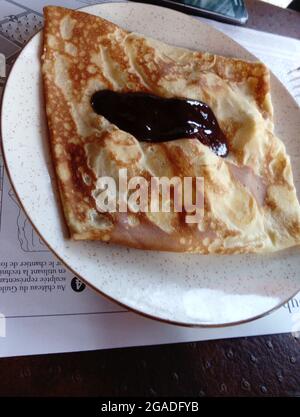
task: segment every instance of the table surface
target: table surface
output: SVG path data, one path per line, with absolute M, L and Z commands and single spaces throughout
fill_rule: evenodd
M 0 359 L 0 395 L 63 396 L 102 396 L 106 395 L 119 396 L 176 396 L 180 395 L 205 396 L 300 396 L 300 340 L 289 334 L 278 335 L 156 346 L 37 356 Z M 246 0 L 249 16 L 248 27 L 300 39 L 300 13 L 283 9 L 255 0 Z

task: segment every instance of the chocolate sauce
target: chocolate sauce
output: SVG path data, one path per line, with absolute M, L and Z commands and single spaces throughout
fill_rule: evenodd
M 228 145 L 225 136 L 220 128 L 215 116 L 213 112 L 208 105 L 200 101 L 191 99 L 173 98 L 164 98 L 150 94 L 137 92 L 131 93 L 121 93 L 108 90 L 102 90 L 95 93 L 91 99 L 91 105 L 96 113 L 103 116 L 108 120 L 119 128 L 131 134 L 140 141 L 155 142 L 163 142 L 183 138 L 194 138 L 199 140 L 205 145 L 209 146 L 213 152 L 220 156 L 226 156 L 228 153 Z

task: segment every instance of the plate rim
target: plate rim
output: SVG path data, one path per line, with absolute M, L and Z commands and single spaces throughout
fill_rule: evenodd
M 64 265 L 88 287 L 110 301 L 115 303 L 131 312 L 133 312 L 145 318 L 153 320 L 161 323 L 188 328 L 210 329 L 224 328 L 249 323 L 267 316 L 271 314 L 283 306 L 300 291 L 300 283 L 298 289 L 291 295 L 270 309 L 254 316 L 241 320 L 230 322 L 209 324 L 211 323 L 188 322 L 172 320 L 151 314 L 130 306 L 123 302 L 118 300 L 104 292 L 99 288 L 92 284 L 85 278 L 83 277 L 70 266 L 67 261 L 63 260 L 59 254 L 53 249 L 51 245 L 42 235 L 32 220 L 30 215 L 25 208 L 16 188 L 7 159 L 6 154 L 3 136 L 3 115 L 4 101 L 8 88 L 8 82 L 13 72 L 15 66 L 19 59 L 25 52 L 35 38 L 42 35 L 43 27 L 38 32 L 31 36 L 24 47 L 21 50 L 17 58 L 12 65 L 6 80 L 1 98 L 0 109 L 1 118 L 0 123 L 0 148 L 7 176 L 16 197 L 21 207 L 31 224 L 34 230 L 53 254 Z M 254 58 L 258 59 L 253 53 L 226 34 L 214 27 L 209 25 L 205 22 L 199 21 L 193 16 L 187 15 L 185 13 L 171 9 L 168 9 L 171 13 L 183 15 L 197 22 L 201 25 L 207 26 L 220 33 L 246 51 Z M 75 10 L 83 11 L 90 8 L 94 7 L 114 5 L 121 5 L 126 7 L 128 4 L 141 7 L 145 4 L 137 2 L 112 1 L 114 2 L 91 4 L 93 5 L 86 5 Z M 288 91 L 284 85 L 270 69 L 270 72 L 284 88 L 293 100 L 295 104 L 298 104 L 292 95 Z M 164 7 L 151 4 L 147 4 L 148 8 L 167 9 Z M 56 182 L 54 187 L 58 188 Z M 48 135 L 48 127 L 47 132 Z

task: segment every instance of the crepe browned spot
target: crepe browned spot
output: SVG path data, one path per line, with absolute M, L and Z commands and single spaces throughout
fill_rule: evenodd
M 78 240 L 88 239 L 114 242 L 142 249 L 225 254 L 253 252 L 269 252 L 299 244 L 300 234 L 300 211 L 292 176 L 290 161 L 283 144 L 274 134 L 268 69 L 262 63 L 245 61 L 171 46 L 135 33 L 131 33 L 100 17 L 59 7 L 46 7 L 42 67 L 47 116 L 53 157 L 66 221 L 72 238 Z M 208 104 L 213 111 L 229 143 L 229 155 L 224 158 L 217 157 L 209 147 L 202 145 L 199 141 L 185 138 L 156 144 L 139 141 L 93 111 L 90 102 L 93 93 L 105 89 L 121 92 L 147 92 L 163 97 L 184 97 L 200 100 Z M 146 212 L 136 214 L 133 209 L 126 213 L 104 213 L 99 211 L 97 200 L 100 191 L 98 178 L 109 176 L 117 180 L 120 168 L 127 168 L 129 178 L 138 175 L 150 181 L 151 177 L 204 177 L 204 218 L 197 224 L 186 224 L 181 213 Z

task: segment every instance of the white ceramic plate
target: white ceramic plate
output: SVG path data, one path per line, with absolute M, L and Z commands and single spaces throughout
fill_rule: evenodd
M 249 255 L 217 256 L 189 255 L 135 250 L 113 245 L 106 245 L 99 242 L 74 242 L 67 239 L 58 201 L 47 140 L 40 70 L 40 57 L 41 34 L 39 33 L 25 47 L 14 66 L 8 79 L 3 99 L 2 118 L 3 147 L 7 166 L 14 188 L 27 214 L 38 232 L 53 251 L 76 274 L 102 293 L 130 308 L 152 317 L 187 325 L 216 326 L 246 321 L 260 316 L 280 305 L 299 290 L 300 280 L 298 275 L 300 264 L 298 248 L 266 256 Z M 255 59 L 249 52 L 217 30 L 188 16 L 165 8 L 137 3 L 112 3 L 87 7 L 83 10 L 110 20 L 124 27 L 178 46 L 247 59 Z M 272 94 L 277 132 L 284 142 L 292 159 L 295 181 L 299 196 L 300 178 L 300 143 L 299 139 L 300 125 L 299 109 L 283 85 L 272 75 Z

